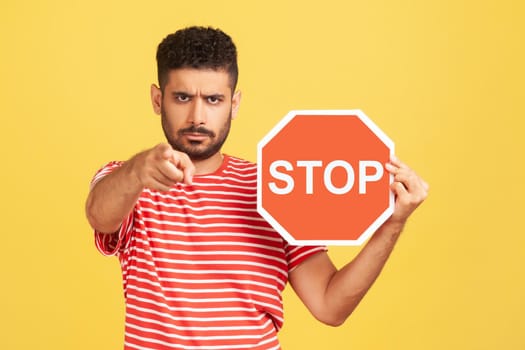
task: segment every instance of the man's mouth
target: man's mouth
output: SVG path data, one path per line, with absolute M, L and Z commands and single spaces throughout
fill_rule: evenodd
M 210 137 L 208 134 L 198 133 L 183 133 L 184 136 L 191 142 L 200 142 Z
M 179 135 L 184 136 L 189 140 L 192 141 L 202 141 L 208 138 L 213 138 L 216 134 L 212 131 L 202 127 L 197 127 L 193 126 L 185 129 L 181 129 L 179 132 Z

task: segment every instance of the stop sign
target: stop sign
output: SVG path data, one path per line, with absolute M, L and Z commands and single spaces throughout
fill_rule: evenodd
M 394 143 L 360 110 L 308 110 L 289 112 L 258 144 L 258 190 L 257 207 L 259 212 L 290 244 L 359 245 L 366 241 L 393 212 L 394 198 L 389 186 L 393 178 L 384 168 L 384 164 L 389 161 L 394 152 Z

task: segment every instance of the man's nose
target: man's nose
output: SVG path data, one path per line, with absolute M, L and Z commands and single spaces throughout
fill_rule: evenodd
M 200 98 L 195 98 L 190 113 L 190 122 L 194 125 L 201 125 L 206 123 L 206 118 L 204 109 L 203 102 Z

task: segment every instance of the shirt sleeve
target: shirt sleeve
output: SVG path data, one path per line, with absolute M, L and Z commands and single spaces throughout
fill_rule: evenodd
M 308 258 L 313 255 L 319 252 L 327 251 L 327 246 L 294 246 L 286 244 L 285 248 L 286 256 L 288 263 L 288 271 L 292 272 L 291 271 Z
M 132 211 L 123 221 L 118 231 L 112 234 L 102 233 L 94 229 L 95 244 L 100 253 L 106 256 L 112 256 L 117 255 L 120 251 L 126 247 L 130 239 L 134 221 L 134 211 Z M 120 167 L 124 163 L 115 161 L 107 164 L 97 172 L 91 182 L 90 186 L 91 190 L 96 184 L 99 181 L 112 172 Z

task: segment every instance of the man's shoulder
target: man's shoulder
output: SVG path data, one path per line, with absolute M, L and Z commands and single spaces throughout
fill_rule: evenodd
M 109 161 L 98 169 L 95 173 L 92 179 L 90 184 L 91 188 L 101 179 L 115 170 L 121 167 L 124 163 L 124 161 Z
M 252 171 L 256 172 L 257 168 L 257 164 L 248 160 L 238 157 L 230 155 L 225 155 L 223 156 L 227 157 L 227 167 L 245 171 Z
M 234 178 L 247 180 L 251 181 L 255 181 L 257 176 L 257 165 L 251 161 L 238 157 L 224 154 L 225 158 L 225 162 L 223 168 L 223 175 Z
M 239 166 L 248 167 L 256 167 L 256 163 L 250 161 L 245 159 L 227 154 L 226 154 L 223 156 L 228 157 L 230 164 L 235 164 Z

